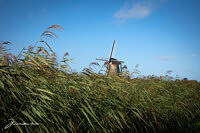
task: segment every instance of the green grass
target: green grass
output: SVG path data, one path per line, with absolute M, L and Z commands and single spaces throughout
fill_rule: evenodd
M 17 58 L 10 54 L 6 53 L 6 48 L 4 45 L 10 44 L 1 42 L 0 61 L 0 128 L 1 132 L 51 132 L 127 132 L 170 132 L 174 131 L 179 132 L 195 132 L 200 130 L 200 83 L 195 81 L 181 80 L 170 80 L 166 76 L 161 79 L 151 76 L 147 78 L 135 79 L 131 79 L 128 72 L 115 77 L 107 77 L 103 74 L 98 74 L 89 69 L 85 69 L 81 74 L 71 72 L 67 63 L 70 59 L 64 57 L 60 63 L 55 54 L 47 42 L 42 38 L 47 37 L 57 37 L 53 34 L 45 31 L 41 36 L 38 42 L 33 47 L 23 51 Z M 25 126 L 12 126 L 5 130 L 4 127 L 9 123 L 11 118 L 18 123 L 39 123 L 39 125 Z M 47 29 L 48 30 L 63 28 L 55 25 Z

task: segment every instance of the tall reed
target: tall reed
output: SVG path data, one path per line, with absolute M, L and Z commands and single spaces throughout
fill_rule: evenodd
M 200 107 L 200 83 L 195 81 L 179 80 L 173 81 L 165 78 L 161 79 L 154 77 L 131 79 L 128 71 L 120 76 L 112 77 L 107 77 L 102 74 L 98 74 L 89 69 L 85 69 L 81 74 L 77 73 L 71 72 L 68 63 L 69 59 L 65 57 L 59 62 L 55 53 L 51 48 L 47 41 L 56 37 L 56 35 L 52 30 L 64 29 L 57 25 L 49 26 L 41 36 L 34 46 L 25 49 L 16 57 L 6 51 L 5 45 L 11 44 L 8 42 L 1 42 L 0 47 L 0 114 L 0 127 L 1 132 L 25 132 L 29 133 L 36 132 L 79 132 L 164 132 L 177 131 L 181 132 L 188 131 L 194 131 L 199 129 Z M 13 119 L 17 123 L 38 123 L 39 125 L 25 126 L 13 125 L 5 130 L 5 126 L 10 123 L 9 119 Z M 65 56 L 69 55 L 66 52 Z

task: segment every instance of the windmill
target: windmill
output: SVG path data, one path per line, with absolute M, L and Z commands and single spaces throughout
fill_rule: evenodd
M 109 59 L 110 60 L 106 59 L 98 59 L 98 58 L 95 60 L 105 61 L 104 65 L 105 64 L 107 64 L 107 68 L 108 72 L 107 70 L 107 76 L 115 76 L 119 74 L 121 72 L 122 68 L 122 63 L 123 63 L 125 62 L 121 61 L 116 60 L 118 59 L 112 58 L 115 45 L 115 40 L 114 40 L 111 52 Z

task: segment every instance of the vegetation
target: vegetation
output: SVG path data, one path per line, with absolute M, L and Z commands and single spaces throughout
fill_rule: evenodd
M 80 132 L 170 132 L 174 131 L 179 132 L 194 132 L 200 130 L 200 83 L 196 81 L 180 80 L 170 80 L 169 76 L 159 77 L 152 76 L 132 79 L 129 72 L 125 69 L 121 75 L 114 77 L 107 77 L 101 73 L 95 73 L 89 68 L 84 70 L 81 74 L 72 72 L 67 62 L 71 60 L 65 57 L 69 54 L 67 52 L 64 56 L 63 59 L 59 62 L 55 53 L 49 45 L 50 41 L 57 36 L 52 30 L 59 30 L 64 28 L 57 25 L 53 25 L 44 32 L 34 46 L 25 49 L 16 57 L 10 53 L 7 53 L 6 46 L 11 42 L 1 42 L 0 47 L 0 127 L 1 132 Z M 8 127 L 8 124 L 12 121 L 8 119 L 14 119 L 15 125 Z M 29 125 L 18 125 L 15 123 L 29 123 Z M 37 123 L 40 125 L 30 125 L 30 123 Z M 5 128 L 7 124 L 7 130 Z

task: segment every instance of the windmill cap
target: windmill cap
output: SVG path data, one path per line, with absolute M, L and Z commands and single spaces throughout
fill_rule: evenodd
M 125 62 L 121 61 L 116 60 L 118 59 L 113 58 L 112 58 L 109 60 L 113 63 L 120 63 L 118 64 L 123 63 Z
M 110 59 L 112 60 L 116 60 L 118 59 L 112 58 Z

